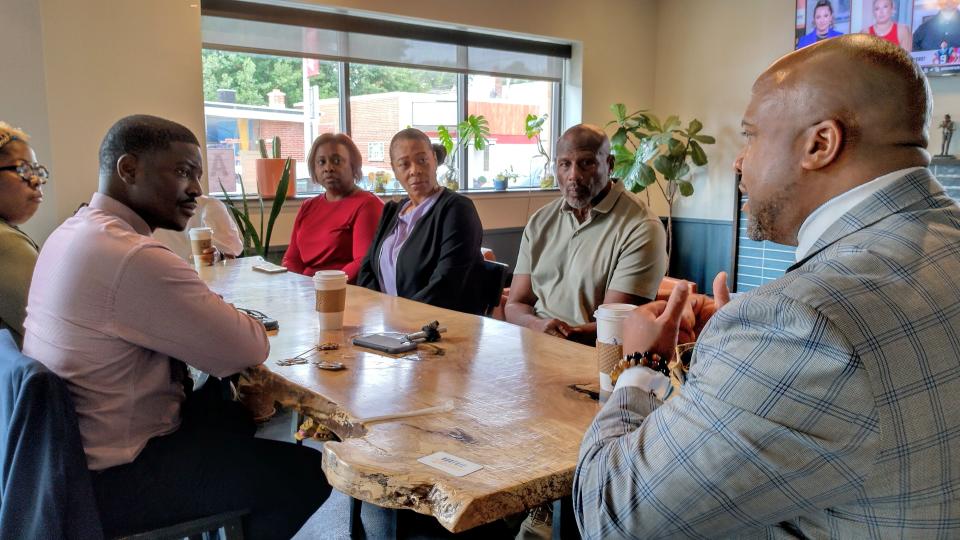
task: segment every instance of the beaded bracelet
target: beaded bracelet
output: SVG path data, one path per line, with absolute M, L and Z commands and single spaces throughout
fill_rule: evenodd
M 626 356 L 625 360 L 636 366 L 644 366 L 663 374 L 669 377 L 670 373 L 669 366 L 669 359 L 663 358 L 659 354 L 648 351 L 642 352 L 635 352 Z

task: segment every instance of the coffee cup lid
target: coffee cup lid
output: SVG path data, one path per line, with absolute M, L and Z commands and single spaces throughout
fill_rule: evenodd
M 190 235 L 199 235 L 212 234 L 212 229 L 208 227 L 194 227 L 189 230 Z
M 347 274 L 345 272 L 338 270 L 320 270 L 315 273 L 313 277 L 314 281 L 335 281 L 344 280 L 347 278 Z
M 594 314 L 594 318 L 616 319 L 625 318 L 632 311 L 638 307 L 637 305 L 622 303 L 610 303 L 600 305 Z

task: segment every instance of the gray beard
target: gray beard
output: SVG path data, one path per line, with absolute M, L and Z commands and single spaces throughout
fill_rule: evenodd
M 578 199 L 574 199 L 567 197 L 565 197 L 566 204 L 571 208 L 579 210 L 588 207 L 590 204 L 591 199 L 583 200 Z

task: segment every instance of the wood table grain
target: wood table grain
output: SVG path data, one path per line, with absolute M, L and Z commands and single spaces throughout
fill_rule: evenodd
M 571 494 L 573 473 L 583 433 L 598 410 L 597 403 L 570 386 L 595 382 L 597 373 L 594 349 L 492 319 L 468 315 L 349 286 L 343 331 L 318 331 L 311 279 L 291 273 L 269 275 L 251 270 L 255 260 L 247 258 L 200 270 L 201 277 L 228 301 L 240 307 L 257 309 L 280 321 L 279 332 L 271 337 L 271 355 L 265 364 L 249 374 L 269 398 L 309 415 L 341 439 L 325 443 L 323 467 L 331 486 L 351 496 L 384 507 L 409 509 L 434 516 L 448 531 L 459 532 Z M 448 328 L 441 341 L 404 355 L 393 356 L 350 345 L 350 338 L 356 334 L 384 331 L 413 332 L 435 318 Z M 416 461 L 439 450 L 484 466 L 478 471 L 459 478 Z M 326 371 L 309 364 L 282 366 L 276 362 L 312 350 L 318 342 L 337 342 L 340 350 L 308 353 L 304 357 L 343 362 L 346 370 Z M 450 412 L 377 422 L 364 422 L 369 418 L 448 404 L 453 404 Z

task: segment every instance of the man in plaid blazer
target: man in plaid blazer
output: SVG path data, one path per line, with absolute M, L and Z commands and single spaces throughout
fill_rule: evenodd
M 758 79 L 743 122 L 745 145 L 735 164 L 749 197 L 750 236 L 798 246 L 798 261 L 783 278 L 735 298 L 717 312 L 699 337 L 687 382 L 679 393 L 671 391 L 663 376 L 643 366 L 627 370 L 584 438 L 572 494 L 579 526 L 585 538 L 735 537 L 960 537 L 960 209 L 928 171 L 927 137 L 931 99 L 927 81 L 905 51 L 874 37 L 853 34 L 826 41 L 781 58 Z M 625 325 L 625 351 L 671 354 L 688 288 L 680 286 L 668 302 L 639 307 Z

